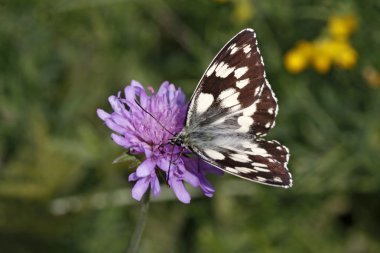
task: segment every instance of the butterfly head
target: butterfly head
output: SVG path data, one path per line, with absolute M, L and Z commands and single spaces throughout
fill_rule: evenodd
M 169 139 L 169 143 L 171 143 L 171 144 L 187 148 L 189 145 L 189 137 L 187 133 L 183 130 L 176 135 L 173 138 Z

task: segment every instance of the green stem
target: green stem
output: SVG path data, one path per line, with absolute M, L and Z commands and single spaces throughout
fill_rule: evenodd
M 149 203 L 150 195 L 150 191 L 148 188 L 148 191 L 144 194 L 141 205 L 140 213 L 136 226 L 135 230 L 129 245 L 127 253 L 137 253 L 139 249 L 142 234 L 144 230 L 148 215 Z

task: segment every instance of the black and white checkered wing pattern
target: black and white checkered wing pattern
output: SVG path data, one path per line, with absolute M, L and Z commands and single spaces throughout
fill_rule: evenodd
M 263 60 L 259 50 L 255 32 L 251 29 L 245 29 L 232 38 L 222 49 L 213 60 L 201 79 L 191 99 L 187 114 L 185 126 L 179 136 L 185 136 L 184 145 L 198 154 L 206 161 L 227 172 L 246 179 L 275 186 L 289 187 L 292 183 L 290 174 L 287 169 L 289 154 L 288 149 L 275 141 L 267 141 L 260 139 L 274 126 L 278 108 L 277 100 L 266 77 Z
M 255 32 L 251 29 L 245 29 L 238 34 L 227 43 L 217 55 L 206 70 L 193 95 L 189 108 L 186 121 L 186 125 L 190 125 L 199 123 L 206 124 L 225 121 L 236 122 L 240 132 L 253 134 L 259 136 L 264 136 L 270 128 L 274 126 L 274 122 L 278 109 L 277 100 L 267 80 L 262 57 L 259 50 Z M 197 122 L 200 117 L 208 119 L 202 122 Z
M 292 186 L 292 177 L 287 168 L 287 166 L 289 159 L 289 150 L 278 142 L 273 141 L 258 140 L 254 142 L 247 140 L 242 142 L 241 145 L 230 147 L 227 146 L 223 148 L 214 149 L 208 148 L 200 151 L 199 154 L 205 161 L 217 167 L 230 174 L 252 181 L 263 184 L 287 188 Z

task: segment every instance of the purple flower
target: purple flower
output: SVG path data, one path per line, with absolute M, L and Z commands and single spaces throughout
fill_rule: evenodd
M 148 88 L 152 95 L 148 95 L 142 85 L 136 81 L 132 81 L 124 90 L 125 98 L 121 98 L 121 92 L 116 96 L 110 96 L 109 101 L 114 112 L 110 114 L 101 109 L 96 110 L 98 115 L 113 132 L 111 136 L 115 143 L 127 149 L 133 154 L 144 154 L 146 158 L 129 177 L 129 181 L 136 181 L 132 191 L 132 197 L 139 201 L 150 185 L 150 187 L 154 196 L 158 196 L 160 192 L 160 185 L 157 174 L 163 174 L 167 176 L 169 185 L 179 200 L 184 203 L 190 203 L 191 197 L 184 185 L 184 181 L 194 187 L 200 187 L 204 194 L 208 197 L 213 197 L 214 189 L 205 176 L 206 172 L 217 173 L 221 174 L 219 170 L 207 164 L 198 158 L 191 158 L 187 156 L 190 152 L 180 147 L 170 144 L 169 140 L 173 137 L 171 133 L 178 133 L 183 127 L 186 114 L 187 105 L 184 94 L 180 88 L 176 89 L 174 85 L 164 81 L 156 94 L 152 87 Z M 140 104 L 147 112 L 144 112 L 137 104 L 136 99 Z M 155 117 L 155 119 L 147 113 L 148 112 Z M 161 123 L 166 129 L 162 128 Z

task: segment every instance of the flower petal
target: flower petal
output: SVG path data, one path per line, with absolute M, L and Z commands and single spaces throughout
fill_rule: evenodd
M 104 109 L 97 109 L 97 111 L 96 111 L 99 118 L 103 120 L 103 121 L 109 118 L 110 116 L 111 118 L 111 115 L 103 110 Z
M 126 86 L 128 87 L 125 87 L 124 91 L 125 95 L 125 100 L 128 104 L 129 107 L 130 105 L 135 103 L 136 92 L 134 88 L 135 87 L 130 86 Z
M 131 143 L 125 138 L 119 135 L 112 133 L 111 136 L 112 140 L 117 144 L 123 147 L 128 148 L 131 146 Z
M 137 200 L 140 201 L 142 197 L 146 191 L 149 185 L 149 179 L 147 178 L 142 178 L 137 181 L 132 190 L 132 197 Z
M 138 88 L 144 89 L 144 88 L 138 81 L 134 80 L 131 81 L 131 86 L 134 87 L 140 87 Z
M 165 158 L 161 158 L 157 163 L 158 167 L 162 170 L 166 172 L 168 171 L 169 165 L 170 162 L 166 159 Z
M 173 103 L 171 102 L 175 102 L 177 101 L 173 101 L 175 97 L 175 94 L 176 90 L 174 85 L 172 84 L 171 83 L 168 87 L 168 92 L 167 94 L 171 105 Z
M 123 134 L 125 131 L 125 129 L 121 126 L 115 123 L 112 118 L 110 118 L 105 120 L 105 123 L 107 126 L 108 127 L 115 132 L 120 133 L 118 134 Z
M 144 90 L 140 92 L 140 103 L 143 108 L 147 109 L 147 107 L 150 97 L 146 94 L 145 90 Z
M 128 181 L 137 181 L 139 179 L 136 174 L 135 172 L 133 173 L 131 173 L 128 178 Z
M 177 104 L 180 105 L 184 105 L 186 100 L 185 94 L 182 92 L 181 88 L 178 88 L 177 92 L 176 90 Z
M 114 96 L 110 96 L 108 100 L 111 106 L 114 111 L 120 114 L 124 114 L 123 113 L 125 109 L 124 105 L 120 102 L 118 97 Z
M 183 172 L 184 172 L 182 176 L 183 180 L 190 184 L 191 186 L 195 187 L 199 186 L 199 181 L 200 183 L 198 176 L 192 173 L 191 173 L 185 169 Z
M 200 179 L 200 187 L 202 190 L 205 196 L 210 197 L 212 197 L 215 191 L 215 190 L 209 181 L 203 176 Z
M 168 91 L 169 82 L 167 81 L 166 81 L 162 83 L 157 93 L 157 96 L 161 96 L 165 95 Z
M 112 118 L 115 123 L 119 125 L 125 127 L 123 128 L 128 128 L 129 131 L 134 130 L 134 126 L 131 124 L 130 120 L 126 117 L 124 117 L 119 114 L 114 113 L 113 115 L 112 113 Z
M 141 97 L 143 93 L 146 94 L 144 87 L 138 82 L 134 80 L 131 81 L 131 86 L 134 88 L 135 92 L 136 95 L 140 97 Z
M 151 181 L 151 188 L 154 196 L 157 197 L 159 195 L 160 191 L 160 186 L 159 181 L 157 176 L 156 176 L 152 178 Z
M 180 201 L 187 204 L 190 203 L 191 197 L 190 195 L 185 188 L 183 183 L 181 182 L 183 181 L 178 180 L 174 179 L 176 180 L 169 180 L 169 183 L 175 194 Z
M 136 171 L 136 175 L 139 177 L 145 177 L 149 176 L 153 171 L 154 173 L 154 168 L 156 164 L 156 163 L 149 159 L 143 161 L 138 167 Z

